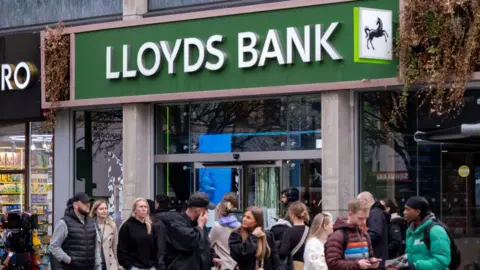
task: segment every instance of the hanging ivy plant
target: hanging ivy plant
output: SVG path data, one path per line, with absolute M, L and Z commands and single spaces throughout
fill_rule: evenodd
M 69 100 L 69 93 L 70 49 L 70 36 L 65 34 L 63 25 L 60 21 L 55 28 L 46 27 L 43 51 L 45 56 L 45 67 L 44 71 L 46 99 L 52 105 L 45 111 L 44 115 L 46 119 L 44 123 L 44 129 L 51 132 L 54 128 L 56 123 L 56 112 L 60 101 Z
M 457 112 L 463 105 L 465 92 L 468 82 L 479 63 L 480 49 L 479 45 L 480 39 L 480 1 L 466 0 L 405 0 L 404 10 L 401 17 L 402 22 L 397 41 L 396 53 L 400 61 L 400 76 L 404 83 L 404 90 L 394 106 L 394 113 L 397 117 L 392 117 L 392 121 L 397 121 L 399 116 L 405 113 L 410 88 L 414 85 L 419 85 L 423 87 L 415 93 L 420 97 L 421 105 L 429 106 L 431 113 L 438 116 Z

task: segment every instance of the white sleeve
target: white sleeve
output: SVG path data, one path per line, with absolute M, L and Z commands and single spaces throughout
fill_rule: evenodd
M 307 270 L 328 270 L 328 269 L 325 258 L 323 244 L 319 241 L 314 239 L 310 239 L 307 243 L 304 254 L 304 260 L 305 264 L 304 269 Z

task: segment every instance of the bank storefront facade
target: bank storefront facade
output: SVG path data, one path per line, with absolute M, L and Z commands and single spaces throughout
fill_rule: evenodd
M 296 186 L 301 192 L 301 198 L 313 212 L 330 211 L 337 215 L 345 213 L 347 202 L 361 190 L 371 191 L 378 199 L 393 199 L 401 206 L 411 195 L 423 195 L 429 200 L 436 215 L 447 223 L 456 237 L 466 263 L 478 260 L 480 242 L 478 228 L 480 195 L 478 185 L 476 133 L 462 134 L 462 130 L 477 122 L 473 113 L 480 97 L 475 89 L 467 90 L 466 105 L 459 118 L 434 118 L 424 109 L 418 109 L 420 102 L 412 95 L 402 124 L 394 127 L 388 123 L 393 109 L 392 96 L 402 87 L 396 78 L 398 62 L 393 56 L 392 45 L 398 25 L 401 2 L 388 0 L 348 1 L 311 1 L 284 2 L 85 26 L 67 29 L 71 42 L 70 100 L 60 102 L 55 133 L 56 148 L 55 186 L 70 192 L 55 193 L 55 211 L 60 211 L 73 192 L 84 191 L 96 197 L 109 199 L 111 213 L 119 223 L 128 215 L 134 198 L 140 196 L 151 198 L 157 194 L 168 194 L 174 205 L 182 205 L 193 190 L 206 191 L 216 203 L 227 192 L 238 192 L 241 209 L 254 204 L 266 208 L 267 226 L 271 226 L 281 209 L 279 205 L 280 189 Z M 51 105 L 44 100 L 44 109 Z

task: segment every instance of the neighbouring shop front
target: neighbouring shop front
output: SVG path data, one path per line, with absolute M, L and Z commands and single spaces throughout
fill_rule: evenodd
M 75 47 L 71 49 L 74 68 L 69 99 L 58 105 L 74 119 L 74 160 L 67 160 L 75 166 L 73 192 L 85 191 L 95 197 L 108 199 L 112 216 L 119 222 L 126 216 L 134 196 L 152 197 L 157 194 L 167 194 L 175 205 L 183 205 L 191 192 L 198 190 L 207 192 L 216 204 L 226 192 L 237 192 L 241 210 L 254 204 L 266 208 L 267 226 L 271 226 L 282 210 L 279 203 L 281 189 L 294 186 L 300 190 L 300 198 L 316 213 L 325 207 L 324 196 L 342 196 L 346 193 L 339 189 L 344 187 L 353 197 L 355 187 L 354 178 L 342 180 L 349 184 L 332 190 L 332 169 L 338 149 L 345 147 L 338 139 L 346 134 L 333 134 L 334 126 L 330 119 L 336 119 L 349 130 L 355 123 L 337 118 L 338 111 L 343 109 L 342 118 L 354 113 L 356 96 L 350 89 L 376 87 L 384 87 L 383 82 L 394 82 L 397 64 L 393 57 L 392 42 L 396 29 L 399 5 L 398 1 L 370 0 L 361 2 L 323 3 L 275 3 L 256 6 L 256 11 L 249 13 L 239 8 L 164 17 L 67 29 Z M 325 90 L 342 92 L 341 98 L 323 100 Z M 328 206 L 330 211 L 344 211 L 347 199 L 341 199 L 342 206 Z M 379 37 L 364 36 L 373 31 L 380 33 Z M 325 167 L 329 170 L 327 180 L 323 176 Z M 354 171 L 352 143 L 352 161 L 350 171 Z M 322 137 L 328 129 L 329 138 Z M 326 191 L 322 185 L 329 180 Z
M 7 213 L 14 211 L 25 211 L 37 215 L 38 226 L 35 231 L 41 243 L 36 242 L 35 248 L 40 255 L 45 255 L 52 234 L 53 196 L 53 158 L 52 153 L 53 141 L 52 134 L 44 129 L 41 105 L 40 62 L 40 33 L 33 33 L 0 37 L 0 186 L 0 198 L 2 229 L 5 225 Z
M 361 93 L 360 106 L 361 111 L 359 120 L 360 132 L 360 163 L 361 171 L 360 178 L 362 189 L 372 191 L 377 198 L 388 198 L 396 201 L 402 206 L 410 196 L 420 195 L 426 197 L 433 211 L 449 228 L 461 250 L 464 264 L 480 261 L 480 156 L 479 152 L 480 119 L 478 112 L 480 105 L 480 92 L 475 88 L 469 88 L 466 93 L 464 107 L 457 113 L 440 117 L 432 116 L 427 106 L 421 106 L 422 100 L 415 95 L 410 95 L 406 112 L 397 125 L 392 125 L 390 121 L 393 109 L 392 98 L 399 93 L 386 91 Z

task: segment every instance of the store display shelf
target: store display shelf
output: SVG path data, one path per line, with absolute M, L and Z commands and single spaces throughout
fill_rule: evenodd
M 21 205 L 24 203 L 0 203 L 2 205 Z
M 4 192 L 0 193 L 0 195 L 23 195 L 23 193 L 19 192 L 7 192 L 3 193 Z

